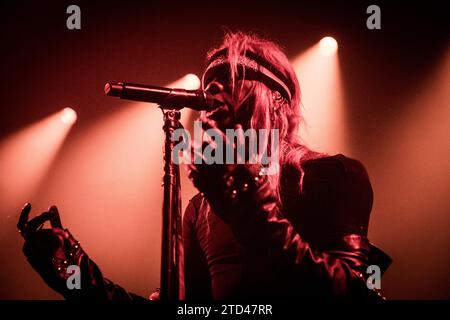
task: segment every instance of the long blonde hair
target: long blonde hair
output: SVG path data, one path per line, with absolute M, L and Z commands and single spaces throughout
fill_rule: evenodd
M 298 169 L 303 177 L 302 163 L 307 160 L 318 156 L 318 154 L 309 150 L 302 142 L 298 134 L 299 125 L 303 120 L 300 108 L 301 102 L 301 92 L 297 77 L 288 59 L 281 48 L 275 43 L 251 33 L 227 31 L 220 46 L 209 51 L 207 55 L 207 62 L 220 51 L 226 51 L 226 59 L 230 66 L 230 79 L 232 90 L 240 90 L 236 86 L 236 80 L 238 75 L 240 58 L 250 52 L 253 56 L 260 57 L 274 67 L 283 77 L 291 95 L 290 101 L 286 100 L 282 106 L 276 105 L 273 98 L 273 91 L 260 81 L 252 80 L 252 89 L 246 94 L 245 99 L 252 98 L 253 110 L 249 125 L 253 129 L 266 129 L 268 133 L 272 129 L 278 129 L 279 135 L 279 161 L 280 167 L 285 164 L 289 164 Z M 281 193 L 280 172 L 269 176 L 269 180 L 276 191 L 279 204 L 281 204 Z M 298 186 L 302 191 L 301 178 Z M 270 148 L 270 144 L 266 147 Z

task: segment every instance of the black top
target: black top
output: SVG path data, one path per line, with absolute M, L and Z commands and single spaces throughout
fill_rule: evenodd
M 371 185 L 366 171 L 360 162 L 341 155 L 337 155 L 309 160 L 303 165 L 304 174 L 302 184 L 300 170 L 286 166 L 282 166 L 281 177 L 282 188 L 281 193 L 283 205 L 281 212 L 292 226 L 303 244 L 298 245 L 296 250 L 302 250 L 302 255 L 306 247 L 312 252 L 320 252 L 334 249 L 335 240 L 349 234 L 367 236 L 367 232 L 373 197 Z M 199 194 L 191 199 L 183 218 L 183 230 L 185 262 L 185 283 L 187 299 L 219 299 L 249 297 L 280 297 L 280 290 L 286 291 L 286 285 L 279 287 L 284 273 L 274 274 L 273 264 L 268 263 L 265 251 L 248 252 L 238 243 L 228 224 L 212 212 L 206 200 Z M 313 256 L 311 266 L 318 261 Z M 327 258 L 325 264 L 335 260 Z M 278 249 L 267 248 L 267 251 Z

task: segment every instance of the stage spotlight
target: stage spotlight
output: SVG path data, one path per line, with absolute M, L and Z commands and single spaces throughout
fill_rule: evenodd
M 185 88 L 188 89 L 194 90 L 199 88 L 201 84 L 200 80 L 198 76 L 194 74 L 188 74 L 184 76 L 183 81 L 184 83 L 185 81 Z
M 189 73 L 191 74 L 187 74 L 181 78 L 167 85 L 167 87 L 176 88 L 180 88 L 190 90 L 194 90 L 200 88 L 201 83 L 199 78 L 197 75 L 193 74 Z
M 201 82 L 198 76 L 194 74 L 190 73 L 180 78 L 175 81 L 168 84 L 165 86 L 172 88 L 180 88 L 190 90 L 195 90 L 200 88 Z M 190 130 L 190 125 L 192 124 L 193 118 L 196 118 L 197 113 L 191 109 L 185 108 L 181 110 L 181 119 L 182 125 L 186 127 Z
M 327 36 L 327 37 L 322 38 L 319 44 L 321 54 L 324 56 L 330 56 L 336 53 L 338 48 L 338 45 L 336 40 L 332 37 Z
M 60 119 L 62 123 L 67 124 L 73 124 L 77 119 L 77 115 L 75 111 L 71 108 L 67 107 L 61 111 L 61 115 Z

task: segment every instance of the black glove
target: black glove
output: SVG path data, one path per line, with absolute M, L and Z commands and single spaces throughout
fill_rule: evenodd
M 31 209 L 31 205 L 27 203 L 22 210 L 17 227 L 25 240 L 23 251 L 30 264 L 39 274 L 48 285 L 67 299 L 134 299 L 138 297 L 128 292 L 103 277 L 101 272 L 97 265 L 92 261 L 81 247 L 80 244 L 67 229 L 63 229 L 60 219 L 58 210 L 56 206 L 50 207 L 48 211 L 41 214 L 28 221 Z M 80 271 L 81 288 L 74 288 L 71 284 L 70 289 L 67 283 L 68 278 L 73 274 L 66 269 L 71 265 L 77 266 Z M 43 226 L 46 221 L 50 221 L 52 229 L 44 229 Z
M 67 279 L 72 275 L 67 272 L 67 267 L 70 265 L 80 266 L 81 259 L 86 255 L 79 244 L 70 233 L 67 229 L 63 229 L 60 220 L 57 208 L 53 206 L 46 212 L 28 221 L 31 205 L 27 203 L 23 209 L 17 226 L 25 241 L 23 251 L 30 264 L 40 275 L 49 286 L 56 291 L 65 296 L 68 290 Z M 52 229 L 42 229 L 43 225 L 46 221 L 50 221 Z

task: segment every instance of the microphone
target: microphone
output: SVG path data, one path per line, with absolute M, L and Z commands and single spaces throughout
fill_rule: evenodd
M 191 90 L 172 88 L 168 88 L 156 86 L 126 83 L 118 82 L 120 83 L 106 83 L 104 88 L 106 95 L 111 96 L 120 97 L 118 98 L 144 102 L 155 103 L 163 107 L 175 109 L 190 108 L 194 110 L 200 111 L 202 110 L 211 111 L 220 106 L 222 103 L 214 98 L 209 94 L 202 90 Z

